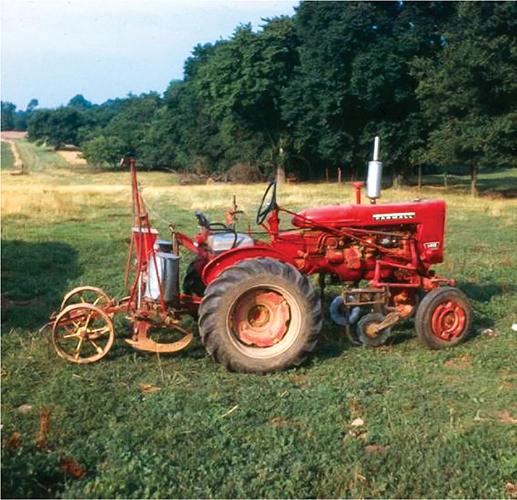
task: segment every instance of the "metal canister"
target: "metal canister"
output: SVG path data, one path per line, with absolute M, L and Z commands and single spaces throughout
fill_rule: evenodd
M 158 239 L 155 244 L 154 247 L 156 251 L 167 253 L 172 253 L 172 242 L 167 240 Z
M 150 299 L 154 301 L 160 300 L 160 284 L 161 282 L 164 302 L 168 304 L 172 304 L 177 303 L 179 291 L 179 261 L 180 257 L 171 253 L 157 252 L 154 259 L 150 258 L 148 262 L 147 273 L 147 281 L 144 295 L 146 299 Z

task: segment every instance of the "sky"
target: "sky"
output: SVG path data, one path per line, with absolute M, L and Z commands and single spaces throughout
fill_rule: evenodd
M 40 107 L 54 107 L 66 104 L 75 94 L 83 94 L 85 98 L 98 104 L 110 98 L 123 97 L 130 92 L 137 94 L 153 90 L 163 93 L 171 80 L 182 78 L 184 62 L 195 45 L 229 37 L 238 25 L 251 22 L 255 30 L 262 24 L 261 19 L 282 15 L 292 15 L 299 2 L 291 0 L 40 0 L 1 0 L 1 40 L 1 99 L 15 103 L 19 109 L 25 109 L 31 98 L 38 98 Z

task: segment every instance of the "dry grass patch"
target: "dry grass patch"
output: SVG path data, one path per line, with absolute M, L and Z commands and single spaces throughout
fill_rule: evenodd
M 21 188 L 2 189 L 1 206 L 2 216 L 22 216 L 30 218 L 46 219 L 50 221 L 79 216 L 87 219 L 86 209 L 92 209 L 110 204 L 120 204 L 129 199 L 129 188 L 115 188 L 111 186 L 53 186 L 43 185 L 26 186 Z
M 64 169 L 49 169 L 43 172 L 36 172 L 25 178 L 12 178 L 2 175 L 2 211 L 3 215 L 40 213 L 74 215 L 85 206 L 94 207 L 96 203 L 130 204 L 128 172 L 87 173 L 83 172 L 74 173 Z M 141 172 L 139 177 L 144 197 L 153 205 L 170 207 L 174 206 L 189 210 L 218 211 L 227 209 L 231 205 L 232 196 L 236 195 L 238 205 L 249 216 L 254 216 L 265 188 L 265 184 L 220 184 L 183 186 L 171 184 L 171 174 L 162 172 Z M 474 211 L 497 217 L 507 225 L 515 224 L 517 216 L 517 200 L 479 198 L 474 200 L 468 196 L 455 194 L 420 192 L 408 189 L 395 190 L 391 189 L 383 191 L 382 202 L 396 202 L 421 198 L 442 198 L 446 200 L 450 209 L 450 216 L 456 220 L 469 219 Z M 347 204 L 353 201 L 353 189 L 347 184 L 306 183 L 279 186 L 277 196 L 279 204 L 293 210 L 330 204 Z
M 58 150 L 57 154 L 66 160 L 70 164 L 74 166 L 81 165 L 87 165 L 87 161 L 82 155 L 80 151 Z

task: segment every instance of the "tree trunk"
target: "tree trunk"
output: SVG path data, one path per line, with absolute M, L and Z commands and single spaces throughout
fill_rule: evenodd
M 422 187 L 422 166 L 420 163 L 417 167 L 417 180 L 418 190 L 421 191 Z
M 446 190 L 447 192 L 448 186 L 448 177 L 447 168 L 445 167 L 443 176 L 444 180 L 444 190 Z
M 278 149 L 278 154 L 276 164 L 277 168 L 276 173 L 276 178 L 277 184 L 281 184 L 285 183 L 286 179 L 286 171 L 285 167 L 286 163 L 285 152 L 281 145 Z
M 397 189 L 400 189 L 401 185 L 401 175 L 397 170 L 393 170 L 393 187 Z
M 478 196 L 477 180 L 479 168 L 476 164 L 476 166 L 472 165 L 471 168 L 471 195 L 474 197 Z
M 276 178 L 277 184 L 281 184 L 285 183 L 286 179 L 286 175 L 284 166 L 282 165 L 277 165 L 276 176 Z

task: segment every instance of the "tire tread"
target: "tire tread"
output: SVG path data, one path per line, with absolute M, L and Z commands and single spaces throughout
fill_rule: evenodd
M 321 304 L 319 295 L 314 289 L 307 276 L 302 274 L 292 265 L 268 258 L 244 260 L 224 271 L 207 288 L 204 297 L 199 309 L 199 328 L 201 341 L 210 356 L 231 371 L 266 373 L 300 365 L 316 346 L 323 321 Z M 246 364 L 226 348 L 220 337 L 221 333 L 218 327 L 221 311 L 221 302 L 231 290 L 245 279 L 261 277 L 274 276 L 296 288 L 304 299 L 305 303 L 302 311 L 305 316 L 309 318 L 309 331 L 303 342 L 294 353 L 287 357 L 285 362 L 275 363 L 269 367 L 264 361 L 269 358 L 263 358 L 260 362 L 253 362 L 254 358 L 250 358 L 250 363 Z

